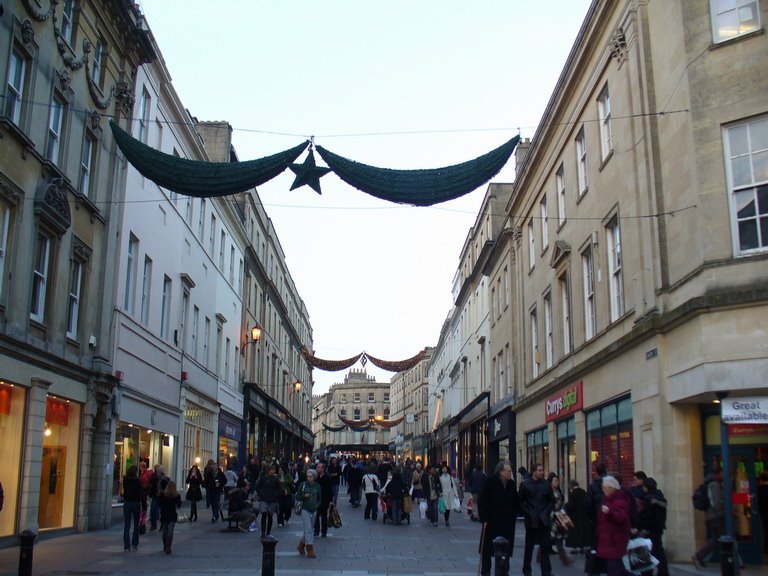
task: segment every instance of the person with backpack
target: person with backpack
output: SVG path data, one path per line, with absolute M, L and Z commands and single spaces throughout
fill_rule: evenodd
M 707 543 L 691 557 L 696 568 L 706 567 L 706 560 L 708 556 L 719 548 L 719 538 L 725 534 L 725 517 L 722 478 L 722 471 L 717 467 L 706 477 L 703 485 L 706 489 L 706 496 L 709 504 L 704 511 L 708 537 Z M 695 509 L 706 504 L 699 488 L 693 498 Z

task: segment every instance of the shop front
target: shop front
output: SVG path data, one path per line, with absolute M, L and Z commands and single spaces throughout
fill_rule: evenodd
M 174 413 L 157 405 L 150 404 L 124 392 L 120 401 L 120 419 L 116 422 L 112 474 L 112 504 L 120 502 L 123 478 L 130 466 L 144 462 L 151 468 L 160 464 L 166 474 L 173 476 L 176 472 L 177 444 L 180 421 L 180 413 Z
M 700 405 L 703 428 L 704 459 L 706 472 L 718 469 L 723 470 L 724 491 L 730 492 L 731 514 L 732 521 L 731 532 L 736 540 L 742 560 L 747 564 L 765 564 L 768 560 L 768 397 L 753 397 L 749 398 L 723 398 L 720 404 Z M 723 442 L 723 431 L 727 434 L 727 463 Z
M 452 462 L 452 468 L 463 474 L 467 466 L 479 466 L 485 470 L 488 444 L 488 438 L 486 426 L 488 414 L 490 392 L 483 392 L 465 407 L 456 417 L 459 426 L 458 449 L 457 459 Z
M 555 471 L 560 479 L 562 486 L 568 486 L 571 479 L 576 479 L 579 461 L 576 439 L 576 414 L 580 414 L 584 407 L 583 396 L 583 382 L 579 381 L 573 385 L 569 386 L 548 398 L 545 404 L 545 423 L 553 423 L 552 429 L 555 441 Z M 550 459 L 547 457 L 547 466 Z
M 239 448 L 242 443 L 241 437 L 242 433 L 242 419 L 222 409 L 218 415 L 218 425 L 217 452 L 219 465 L 226 469 L 231 469 L 239 474 L 241 467 L 246 463 L 239 460 Z
M 0 516 L 0 537 L 15 534 L 16 516 L 20 486 L 20 473 L 25 425 L 25 409 L 27 393 L 26 388 L 9 382 L 0 382 L 0 436 L 2 440 L 0 444 L 0 461 L 4 463 L 0 468 L 0 480 L 4 493 L 4 503 L 3 512 Z
M 508 459 L 512 465 L 513 470 L 517 470 L 517 465 L 514 450 L 514 413 L 510 405 L 505 407 L 488 417 L 488 454 L 484 472 L 489 475 L 493 473 L 497 463 Z

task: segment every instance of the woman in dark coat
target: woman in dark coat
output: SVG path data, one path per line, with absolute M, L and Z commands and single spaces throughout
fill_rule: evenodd
M 124 522 L 124 532 L 123 536 L 124 544 L 124 550 L 129 551 L 132 547 L 137 550 L 139 543 L 139 520 L 143 490 L 138 475 L 138 470 L 137 466 L 133 465 L 128 470 L 123 480 L 123 500 Z M 130 536 L 130 527 L 132 521 L 133 527 L 132 540 Z
M 201 486 L 203 481 L 203 477 L 198 467 L 195 463 L 190 469 L 186 478 L 186 483 L 188 484 L 188 488 L 186 492 L 185 499 L 191 502 L 190 521 L 197 521 L 198 517 L 197 510 L 197 504 L 202 498 Z
M 510 461 L 504 460 L 497 465 L 493 476 L 486 481 L 479 495 L 477 505 L 479 519 L 483 525 L 480 544 L 481 564 L 481 576 L 491 576 L 491 558 L 493 554 L 493 539 L 500 536 L 506 538 L 510 544 L 509 554 L 511 558 L 515 539 L 515 529 L 519 508 L 517 491 L 513 477 L 513 470 Z
M 589 528 L 587 512 L 587 494 L 585 490 L 580 487 L 578 482 L 573 478 L 570 482 L 569 497 L 565 509 L 572 521 L 574 526 L 570 531 L 566 541 L 566 545 L 572 548 L 574 552 L 583 553 L 590 547 L 589 536 Z
M 406 486 L 400 473 L 396 470 L 391 473 L 391 477 L 385 485 L 384 490 L 391 500 L 391 506 L 392 520 L 395 525 L 400 525 L 403 509 L 403 503 L 406 492 Z
M 602 478 L 602 482 L 604 495 L 600 509 L 598 510 L 596 540 L 597 557 L 605 560 L 608 576 L 621 576 L 625 573 L 622 560 L 627 551 L 627 546 L 631 536 L 630 507 L 629 498 L 615 478 L 609 475 Z

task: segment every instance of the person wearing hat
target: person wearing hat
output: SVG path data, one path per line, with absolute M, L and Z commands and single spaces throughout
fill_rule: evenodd
M 314 530 L 315 516 L 321 500 L 321 491 L 320 487 L 316 481 L 318 475 L 315 469 L 308 469 L 306 473 L 306 481 L 302 482 L 298 487 L 295 495 L 297 503 L 301 502 L 301 512 L 300 516 L 303 528 L 303 535 L 299 543 L 297 548 L 300 555 L 306 554 L 308 558 L 315 558 L 316 556 L 314 549 Z

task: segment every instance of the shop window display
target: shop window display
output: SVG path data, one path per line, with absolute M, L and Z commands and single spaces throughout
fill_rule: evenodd
M 569 481 L 576 478 L 576 467 L 577 463 L 575 429 L 575 421 L 573 417 L 557 423 L 557 436 L 558 442 L 557 465 L 557 472 L 561 480 L 561 485 L 568 486 Z
M 44 429 L 40 493 L 38 515 L 38 523 L 41 530 L 73 526 L 74 522 L 78 468 L 78 457 L 80 418 L 81 407 L 69 400 L 48 396 L 46 403 L 45 425 Z
M 0 386 L 0 439 L 0 459 L 4 464 L 0 469 L 0 480 L 4 493 L 4 501 L 3 510 L 0 516 L 0 537 L 14 534 L 17 508 L 20 476 L 18 472 L 21 465 L 21 456 L 23 440 L 24 420 L 24 411 L 26 396 L 26 390 L 22 387 L 3 382 Z
M 608 472 L 618 472 L 626 485 L 634 474 L 633 428 L 631 400 L 626 398 L 617 402 L 603 406 L 586 414 L 590 469 L 591 479 L 596 477 L 595 469 L 598 463 L 604 463 Z
M 549 474 L 550 470 L 549 461 L 549 429 L 545 427 L 531 432 L 527 434 L 528 468 L 530 471 L 534 464 L 541 464 L 544 468 L 545 476 Z

